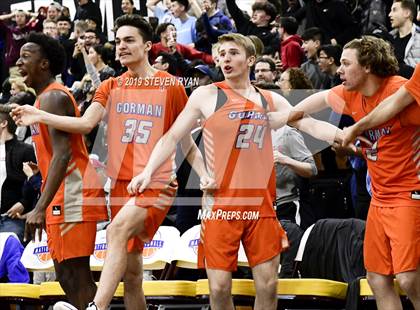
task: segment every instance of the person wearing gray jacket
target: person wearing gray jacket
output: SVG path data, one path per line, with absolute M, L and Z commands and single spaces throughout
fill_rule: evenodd
M 274 160 L 276 167 L 276 211 L 278 219 L 287 220 L 300 224 L 299 207 L 299 177 L 304 177 L 308 178 L 317 174 L 317 170 L 313 156 L 305 144 L 302 136 L 297 129 L 287 126 L 272 131 L 273 150 Z
M 390 33 L 393 38 L 393 43 L 395 50 L 395 54 L 399 62 L 404 61 L 404 63 L 414 68 L 420 61 L 420 27 L 413 22 L 417 15 L 417 10 L 415 2 L 411 0 L 395 0 L 391 8 L 389 15 L 392 27 L 395 28 Z

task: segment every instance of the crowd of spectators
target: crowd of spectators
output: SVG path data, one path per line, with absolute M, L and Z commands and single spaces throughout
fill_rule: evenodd
M 217 38 L 224 33 L 238 32 L 251 38 L 259 54 L 250 76 L 256 86 L 281 93 L 294 105 L 315 91 L 331 88 L 341 83 L 338 70 L 342 48 L 347 42 L 362 35 L 378 36 L 392 43 L 400 68 L 399 74 L 409 79 L 420 59 L 420 29 L 417 24 L 420 16 L 417 12 L 419 0 L 381 0 L 373 1 L 331 0 L 255 0 L 249 13 L 236 0 L 154 0 L 142 1 L 143 8 L 136 8 L 132 0 L 121 0 L 122 14 L 142 14 L 148 20 L 155 30 L 155 36 L 149 55 L 150 63 L 156 68 L 180 77 L 192 77 L 197 82 L 186 86 L 189 93 L 199 86 L 223 80 L 217 57 Z M 67 64 L 65 69 L 57 78 L 72 91 L 82 113 L 90 103 L 100 82 L 112 76 L 118 76 L 125 70 L 115 58 L 115 42 L 109 41 L 102 26 L 102 14 L 97 3 L 90 0 L 79 0 L 75 16 L 70 16 L 69 9 L 55 2 L 34 12 L 19 11 L 5 12 L 0 16 L 0 67 L 1 103 L 34 104 L 35 92 L 26 86 L 16 69 L 16 62 L 26 37 L 31 31 L 42 32 L 59 41 L 65 47 Z M 332 151 L 330 147 L 289 127 L 273 133 L 274 151 L 278 179 L 277 190 L 278 218 L 298 223 L 304 230 L 318 219 L 331 216 L 330 209 L 339 209 L 333 214 L 343 218 L 356 216 L 365 220 L 369 201 L 366 186 L 366 165 L 361 157 L 340 150 Z M 0 111 L 0 204 L 1 208 L 0 231 L 12 230 L 21 238 L 23 225 L 18 216 L 29 211 L 34 204 L 41 183 L 32 147 L 22 142 L 30 142 L 30 132 L 24 128 L 14 128 L 11 120 Z M 105 125 L 96 129 L 86 140 L 90 151 L 98 154 L 101 161 L 106 161 L 106 153 L 95 149 L 95 143 L 105 140 L 99 136 L 106 130 Z M 328 111 L 319 117 L 342 127 L 352 124 L 352 120 Z M 191 225 L 197 224 L 193 218 Z

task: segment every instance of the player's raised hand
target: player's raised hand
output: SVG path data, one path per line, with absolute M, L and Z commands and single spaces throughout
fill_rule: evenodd
M 31 125 L 40 121 L 42 113 L 42 111 L 32 106 L 28 105 L 24 105 L 22 106 L 18 106 L 12 109 L 11 114 L 11 116 L 15 122 L 18 126 L 27 126 Z
M 150 183 L 151 181 L 151 174 L 150 174 L 145 171 L 143 171 L 143 172 L 136 176 L 132 179 L 127 187 L 127 190 L 130 195 L 134 195 L 137 193 L 142 193 Z

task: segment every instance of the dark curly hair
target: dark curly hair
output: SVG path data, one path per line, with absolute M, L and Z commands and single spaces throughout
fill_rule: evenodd
M 289 73 L 289 82 L 291 86 L 292 89 L 312 89 L 313 87 L 312 83 L 311 82 L 302 69 L 298 68 L 289 68 L 285 71 Z
M 131 26 L 137 28 L 140 34 L 143 39 L 143 42 L 152 41 L 153 37 L 153 30 L 151 26 L 144 18 L 137 14 L 131 14 L 129 15 L 123 15 L 119 17 L 115 20 L 114 30 L 115 32 L 120 28 L 124 26 Z
M 395 75 L 399 72 L 399 66 L 392 47 L 389 43 L 382 39 L 372 36 L 362 36 L 362 39 L 355 39 L 346 44 L 343 49 L 354 49 L 358 51 L 358 55 L 357 56 L 359 64 L 370 68 L 371 73 L 383 78 Z
M 63 47 L 58 40 L 52 38 L 42 33 L 31 32 L 28 37 L 27 42 L 36 44 L 40 47 L 42 55 L 48 60 L 51 73 L 53 76 L 60 74 L 64 70 L 66 62 L 66 55 L 65 51 Z

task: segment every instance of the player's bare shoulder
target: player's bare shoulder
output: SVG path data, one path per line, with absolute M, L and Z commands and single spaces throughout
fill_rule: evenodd
M 194 90 L 189 99 L 188 103 L 194 107 L 200 110 L 202 114 L 207 118 L 208 116 L 214 112 L 217 99 L 217 92 L 218 94 L 217 87 L 213 84 L 208 84 L 210 85 L 201 86 Z
M 286 98 L 278 93 L 273 91 L 270 91 L 271 97 L 272 95 L 273 104 L 275 108 L 275 111 L 270 111 L 272 112 L 281 111 L 290 110 L 292 107 Z
M 51 113 L 58 114 L 62 114 L 65 110 L 68 114 L 75 110 L 72 108 L 72 102 L 68 94 L 62 90 L 58 89 L 53 89 L 44 93 L 39 96 L 41 110 L 44 110 Z

